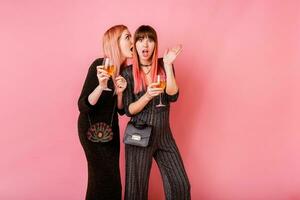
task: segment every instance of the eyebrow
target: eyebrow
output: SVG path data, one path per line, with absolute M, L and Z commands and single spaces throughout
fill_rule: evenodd
M 143 39 L 142 40 L 146 39 L 150 40 L 154 40 L 154 38 L 147 36 L 141 36 L 143 37 L 138 37 L 137 40 Z

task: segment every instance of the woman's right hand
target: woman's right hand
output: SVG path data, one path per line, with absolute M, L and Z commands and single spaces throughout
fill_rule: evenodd
M 97 66 L 97 77 L 99 82 L 99 86 L 102 88 L 107 88 L 107 83 L 110 77 L 108 73 L 103 69 L 103 66 Z
M 152 84 L 148 85 L 147 89 L 146 94 L 147 99 L 150 100 L 154 98 L 156 96 L 161 95 L 159 94 L 163 93 L 163 89 L 158 87 L 159 85 L 159 83 L 150 83 Z

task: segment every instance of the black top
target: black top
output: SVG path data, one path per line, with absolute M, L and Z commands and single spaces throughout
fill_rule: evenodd
M 78 107 L 80 112 L 79 121 L 78 125 L 82 124 L 87 128 L 85 122 L 84 124 L 80 123 L 82 120 L 87 121 L 87 114 L 89 114 L 92 124 L 99 121 L 108 123 L 109 125 L 111 120 L 113 108 L 117 101 L 117 95 L 114 95 L 114 91 L 102 91 L 98 101 L 95 105 L 91 105 L 88 100 L 88 97 L 98 85 L 99 83 L 97 76 L 97 71 L 96 67 L 102 64 L 103 58 L 97 58 L 91 65 L 88 71 L 87 77 L 86 77 L 81 94 L 78 101 Z M 118 125 L 118 117 L 116 114 L 117 110 L 121 115 L 124 114 L 124 110 L 119 110 L 116 105 L 114 116 L 113 125 Z M 109 79 L 108 83 L 108 87 L 113 90 L 114 86 L 112 79 Z

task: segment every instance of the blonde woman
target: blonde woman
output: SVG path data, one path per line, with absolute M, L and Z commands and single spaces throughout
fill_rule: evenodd
M 96 59 L 91 65 L 84 83 L 82 91 L 78 101 L 78 105 L 80 112 L 78 123 L 78 127 L 79 137 L 87 159 L 88 169 L 88 183 L 86 195 L 86 200 L 121 200 L 121 185 L 119 163 L 120 142 L 119 135 L 118 112 L 122 114 L 123 109 L 122 94 L 127 84 L 126 80 L 119 75 L 121 69 L 127 58 L 132 57 L 132 44 L 131 35 L 126 26 L 122 25 L 116 25 L 107 30 L 103 37 L 103 47 L 104 57 L 109 58 L 115 66 L 114 74 L 110 75 L 103 67 L 103 58 Z M 113 91 L 104 90 L 109 88 Z

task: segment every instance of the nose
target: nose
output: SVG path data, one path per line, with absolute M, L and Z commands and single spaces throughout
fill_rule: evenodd
M 143 46 L 146 47 L 148 47 L 148 40 L 146 38 L 143 42 Z

